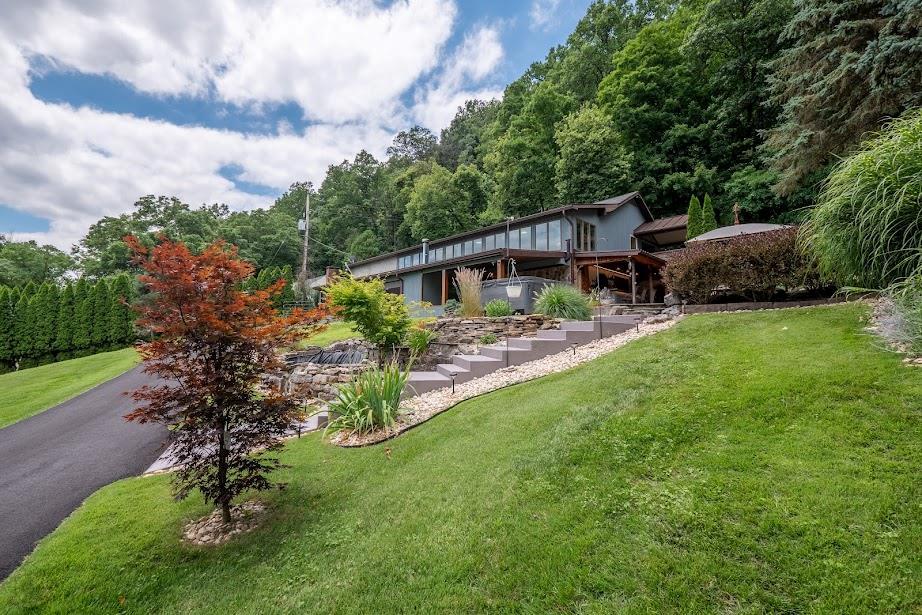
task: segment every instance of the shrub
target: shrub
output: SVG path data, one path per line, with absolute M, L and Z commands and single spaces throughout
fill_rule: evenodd
M 437 335 L 432 331 L 425 328 L 418 327 L 410 330 L 406 337 L 406 344 L 411 350 L 413 355 L 418 356 L 424 353 L 432 341 L 436 339 Z
M 444 303 L 443 307 L 443 311 L 446 316 L 455 316 L 460 312 L 461 308 L 461 303 L 454 299 L 449 299 Z
M 484 269 L 474 269 L 462 267 L 457 270 L 454 281 L 461 303 L 461 315 L 466 317 L 479 316 L 483 314 L 481 299 L 481 292 L 484 273 Z
M 501 299 L 494 299 L 485 304 L 485 312 L 488 317 L 501 317 L 513 315 L 513 310 L 511 305 L 507 300 Z
M 479 343 L 482 345 L 487 345 L 496 343 L 500 339 L 496 335 L 491 333 L 483 334 L 479 339 Z
M 781 287 L 789 291 L 799 288 L 818 289 L 823 286 L 814 257 L 799 244 L 797 228 L 788 228 L 775 231 L 744 236 L 723 242 L 703 242 L 692 245 L 669 261 L 664 273 L 664 279 L 670 290 L 695 303 L 707 303 L 716 289 L 747 297 L 755 301 L 772 299 Z
M 403 370 L 394 360 L 379 368 L 374 368 L 358 374 L 352 382 L 340 386 L 336 399 L 329 404 L 330 410 L 338 416 L 327 425 L 327 431 L 347 431 L 351 433 L 366 434 L 378 428 L 386 428 L 392 426 L 400 410 L 400 398 L 409 375 L 409 366 Z
M 591 310 L 588 296 L 571 286 L 565 285 L 551 285 L 543 288 L 536 294 L 535 309 L 539 312 L 550 317 L 580 320 L 589 320 L 591 316 Z
M 827 179 L 818 198 L 817 206 L 811 210 L 803 230 L 803 238 L 817 253 L 822 270 L 842 284 L 867 287 L 882 288 L 916 274 L 922 274 L 922 108 L 895 121 L 880 135 L 866 142 L 859 151 L 838 163 Z
M 406 304 L 401 296 L 386 292 L 383 281 L 376 278 L 366 281 L 361 281 L 349 276 L 339 278 L 329 286 L 327 293 L 331 305 L 338 310 L 340 317 L 351 324 L 365 339 L 382 349 L 395 346 L 403 342 L 411 322 Z

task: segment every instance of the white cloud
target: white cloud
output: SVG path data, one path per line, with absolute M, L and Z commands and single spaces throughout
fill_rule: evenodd
M 414 115 L 423 126 L 436 130 L 448 124 L 457 110 L 466 100 L 475 98 L 487 100 L 502 97 L 502 90 L 497 88 L 466 89 L 465 84 L 479 81 L 490 74 L 502 60 L 504 54 L 497 28 L 483 26 L 468 35 L 447 61 L 444 69 L 431 85 L 418 93 L 414 108 Z
M 395 131 L 417 121 L 437 130 L 449 122 L 457 106 L 470 97 L 490 98 L 500 93 L 480 86 L 504 57 L 497 30 L 481 26 L 452 52 L 445 50 L 457 13 L 453 0 L 399 0 L 385 7 L 374 1 L 264 0 L 237 3 L 231 0 L 135 2 L 87 0 L 78 4 L 57 0 L 22 1 L 5 8 L 0 18 L 0 81 L 5 87 L 0 102 L 0 202 L 52 221 L 50 233 L 16 233 L 16 239 L 33 238 L 66 248 L 84 234 L 90 224 L 101 217 L 126 212 L 141 194 L 172 194 L 192 204 L 223 202 L 238 210 L 266 205 L 271 199 L 240 191 L 217 171 L 230 163 L 242 168 L 239 179 L 283 190 L 294 180 L 321 180 L 328 165 L 349 158 L 362 148 L 381 156 Z M 170 123 L 38 100 L 29 90 L 30 60 L 36 56 L 53 70 L 67 69 L 114 76 L 147 93 L 171 96 L 198 96 L 255 107 L 274 102 L 295 101 L 314 122 L 301 133 L 282 120 L 274 123 L 276 134 L 257 135 Z M 399 97 L 417 90 L 413 107 L 405 108 Z
M 561 0 L 533 0 L 529 12 L 530 24 L 533 29 L 541 29 L 548 28 L 552 23 L 556 16 Z
M 0 19 L 0 28 L 28 54 L 50 59 L 54 66 L 98 74 L 111 74 L 143 92 L 165 95 L 207 95 L 213 91 L 223 100 L 239 104 L 293 101 L 299 104 L 310 118 L 325 121 L 348 121 L 380 110 L 434 66 L 441 49 L 450 36 L 457 11 L 453 0 L 399 0 L 386 8 L 373 1 L 287 0 L 249 2 L 244 0 L 160 0 L 156 2 L 98 2 L 70 3 L 53 0 L 16 3 L 9 15 Z

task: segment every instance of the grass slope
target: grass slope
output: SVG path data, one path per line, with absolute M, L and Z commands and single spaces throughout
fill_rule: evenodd
M 341 321 L 334 321 L 321 331 L 305 338 L 299 342 L 298 347 L 317 346 L 325 347 L 335 342 L 347 339 L 361 337 L 361 335 L 354 331 L 348 323 Z
M 916 612 L 922 605 L 920 584 L 920 407 L 922 371 L 902 366 L 898 357 L 878 348 L 862 330 L 865 307 L 848 305 L 807 310 L 691 317 L 667 333 L 641 340 L 586 366 L 471 400 L 385 445 L 348 451 L 323 444 L 316 435 L 292 442 L 285 452 L 287 490 L 259 495 L 273 505 L 271 525 L 219 549 L 185 548 L 178 541 L 183 522 L 207 512 L 198 500 L 171 504 L 167 477 L 124 480 L 100 491 L 50 536 L 0 588 L 0 612 L 322 612 L 871 612 Z
M 130 348 L 50 364 L 0 375 L 0 428 L 46 410 L 128 370 L 137 364 L 139 360 L 136 351 Z

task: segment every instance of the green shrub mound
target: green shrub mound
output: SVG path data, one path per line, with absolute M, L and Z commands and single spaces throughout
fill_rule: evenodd
M 345 276 L 338 279 L 328 287 L 327 294 L 329 302 L 338 311 L 341 318 L 352 325 L 365 339 L 382 349 L 402 344 L 412 321 L 402 296 L 386 292 L 382 279 L 375 278 L 365 281 Z
M 514 312 L 511 305 L 507 300 L 501 299 L 493 299 L 486 304 L 484 309 L 487 316 L 492 317 L 503 317 L 512 315 Z
M 811 211 L 803 233 L 804 239 L 817 252 L 822 270 L 845 285 L 887 290 L 901 312 L 903 325 L 915 351 L 922 351 L 922 108 L 893 122 L 880 134 L 863 145 L 860 150 L 840 162 L 827 179 L 815 208 Z
M 811 211 L 803 230 L 804 237 L 817 253 L 822 270 L 844 284 L 863 287 L 882 288 L 900 280 L 922 273 L 922 109 L 895 121 L 880 135 L 866 142 L 859 151 L 840 162 L 829 176 L 819 197 L 817 206 Z
M 707 303 L 718 293 L 743 296 L 754 301 L 771 300 L 782 290 L 789 292 L 799 289 L 816 292 L 825 287 L 816 264 L 816 259 L 799 244 L 797 228 L 789 228 L 776 231 L 745 236 L 722 242 L 701 242 L 692 245 L 669 261 L 664 273 L 664 280 L 671 291 L 694 303 Z
M 547 286 L 536 294 L 535 311 L 550 317 L 577 320 L 589 320 L 592 314 L 589 297 L 573 287 L 563 284 Z

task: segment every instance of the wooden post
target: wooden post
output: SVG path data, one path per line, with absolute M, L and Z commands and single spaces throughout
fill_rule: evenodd
M 506 266 L 506 261 L 503 259 L 499 259 L 496 264 L 496 269 L 497 273 L 496 278 L 499 279 L 504 279 L 507 277 Z
M 654 290 L 654 284 L 653 279 L 654 269 L 651 265 L 648 268 L 648 303 L 654 303 L 655 299 Z
M 448 269 L 443 269 L 441 273 L 441 305 L 445 305 L 448 299 L 449 284 L 448 273 Z
M 636 267 L 633 259 L 629 259 L 630 278 L 631 288 L 632 304 L 636 304 Z

